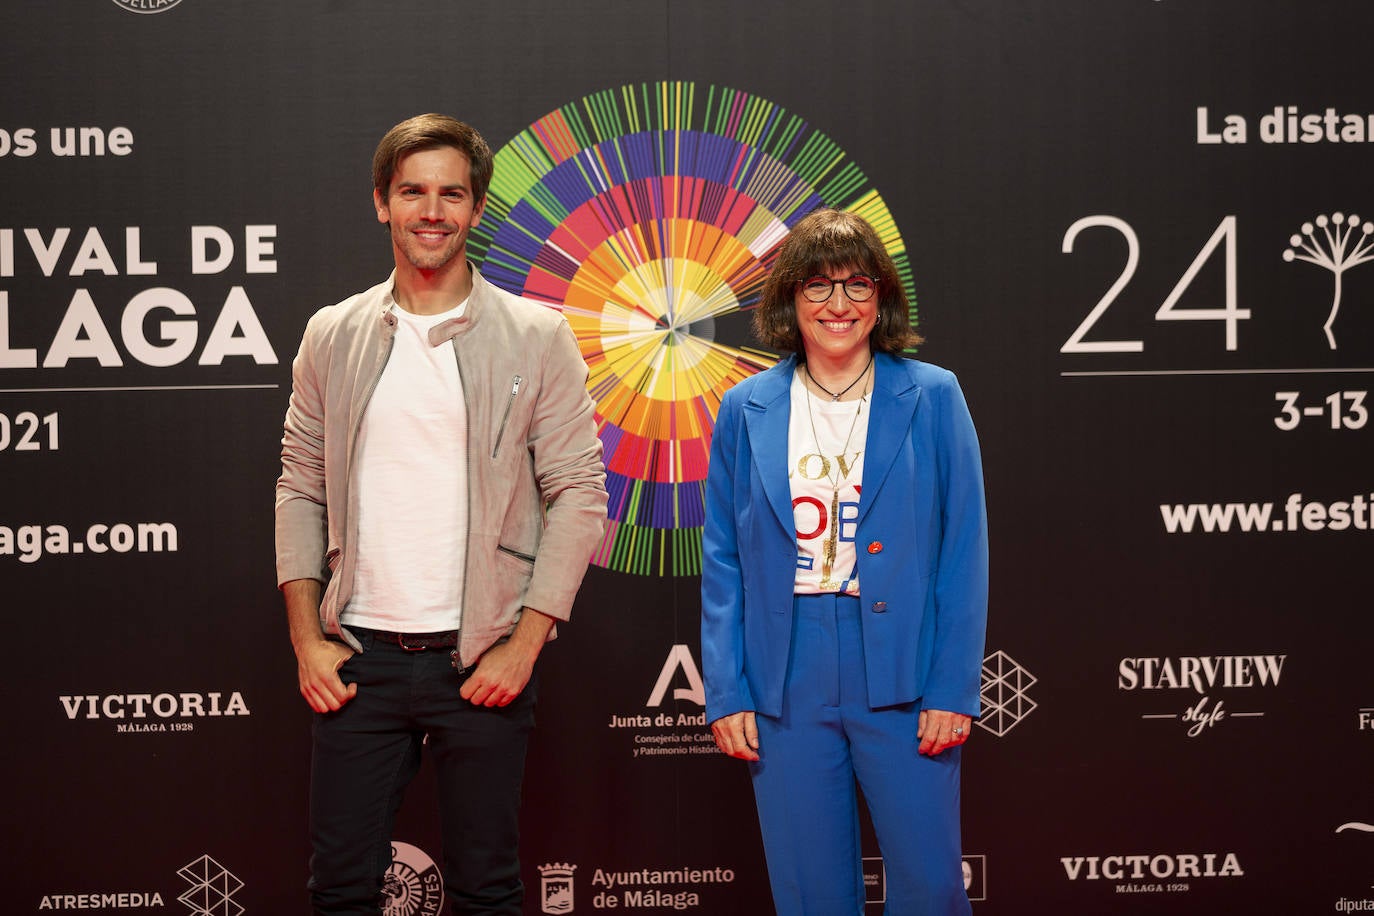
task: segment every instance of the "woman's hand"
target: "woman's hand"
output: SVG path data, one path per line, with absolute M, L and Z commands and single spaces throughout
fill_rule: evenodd
M 919 714 L 917 737 L 920 741 L 918 749 L 920 754 L 934 756 L 949 748 L 960 745 L 968 739 L 972 721 L 969 716 L 942 710 L 924 709 Z
M 710 724 L 717 747 L 727 755 L 745 760 L 756 761 L 760 759 L 758 753 L 759 741 L 755 715 L 755 711 L 744 711 L 719 718 Z

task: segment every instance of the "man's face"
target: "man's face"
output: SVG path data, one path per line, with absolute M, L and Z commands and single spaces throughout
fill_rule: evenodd
M 422 271 L 438 271 L 456 261 L 459 266 L 464 263 L 466 241 L 469 231 L 479 223 L 485 201 L 475 203 L 472 192 L 469 160 L 465 154 L 451 147 L 440 147 L 409 153 L 399 161 L 386 198 L 379 192 L 373 192 L 378 221 L 389 224 L 397 266 L 401 266 L 403 261 Z

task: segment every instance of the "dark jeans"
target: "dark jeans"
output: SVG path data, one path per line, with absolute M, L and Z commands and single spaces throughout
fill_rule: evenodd
M 456 914 L 520 914 L 523 894 L 518 857 L 518 813 L 527 742 L 534 718 L 536 680 L 508 707 L 476 707 L 458 695 L 464 677 L 453 668 L 447 650 L 413 652 L 373 638 L 370 631 L 357 630 L 365 651 L 352 656 L 339 671 L 344 683 L 358 683 L 357 696 L 338 711 L 315 715 L 310 807 L 313 850 L 310 886 L 315 913 L 379 916 L 382 881 L 391 861 L 391 832 L 406 787 L 419 768 L 426 736 L 437 772 L 445 888 Z

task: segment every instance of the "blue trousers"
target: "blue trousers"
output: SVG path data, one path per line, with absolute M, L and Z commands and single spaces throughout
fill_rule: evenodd
M 534 679 L 508 707 L 476 707 L 458 694 L 464 679 L 452 666 L 447 650 L 413 652 L 373 638 L 369 631 L 357 630 L 364 651 L 347 659 L 339 674 L 345 683 L 357 682 L 357 696 L 338 711 L 315 715 L 310 804 L 312 846 L 310 890 L 315 913 L 380 916 L 383 879 L 391 861 L 391 833 L 404 791 L 419 768 L 426 735 L 437 773 L 445 889 L 456 914 L 521 914 L 523 894 L 518 857 L 518 817 L 527 741 L 533 725 L 536 688 Z
M 862 874 L 856 778 L 868 805 L 883 858 L 886 896 L 885 913 L 894 916 L 951 916 L 972 912 L 963 884 L 959 822 L 960 748 L 952 748 L 933 758 L 917 754 L 918 703 L 875 709 L 868 707 L 859 600 L 850 596 L 795 596 L 793 634 L 781 717 L 757 715 L 760 761 L 750 764 L 774 902 L 779 916 L 863 916 L 865 896 Z

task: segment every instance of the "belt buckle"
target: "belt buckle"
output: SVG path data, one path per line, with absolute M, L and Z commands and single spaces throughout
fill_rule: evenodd
M 407 634 L 401 633 L 397 633 L 397 643 L 404 651 L 413 652 L 425 651 L 431 647 L 427 645 L 409 645 L 406 641 Z

